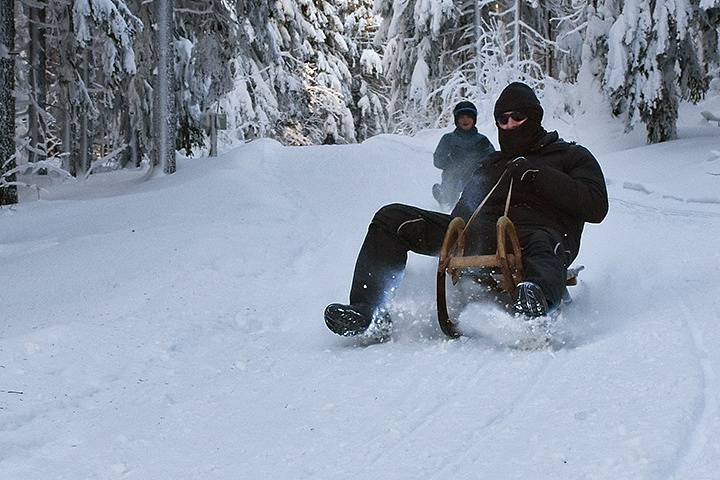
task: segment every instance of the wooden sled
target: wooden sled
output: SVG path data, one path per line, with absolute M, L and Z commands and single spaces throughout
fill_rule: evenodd
M 464 219 L 456 217 L 449 224 L 440 253 L 437 275 L 437 309 L 439 325 L 444 334 L 453 339 L 461 336 L 456 324 L 449 316 L 446 297 L 446 274 L 450 274 L 452 284 L 456 285 L 462 275 L 472 275 L 477 272 L 484 272 L 483 278 L 495 279 L 495 290 L 507 295 L 509 302 L 515 295 L 517 286 L 524 278 L 521 247 L 515 226 L 507 216 L 501 216 L 496 223 L 497 249 L 495 254 L 487 255 L 464 255 L 466 240 Z M 576 285 L 578 272 L 584 267 L 569 269 L 565 285 Z

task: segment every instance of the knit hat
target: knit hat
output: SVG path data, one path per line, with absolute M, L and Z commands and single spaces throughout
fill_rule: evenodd
M 474 121 L 477 121 L 477 110 L 475 106 L 472 102 L 466 101 L 461 101 L 454 107 L 453 111 L 453 115 L 456 123 L 458 116 L 463 115 L 468 115 L 472 117 Z
M 495 117 L 503 113 L 513 111 L 518 111 L 526 114 L 535 123 L 540 124 L 542 120 L 544 112 L 538 99 L 533 90 L 526 84 L 519 82 L 513 82 L 504 89 L 498 98 L 495 105 L 494 112 Z
M 537 97 L 531 88 L 524 83 L 513 82 L 504 89 L 496 102 L 494 109 L 495 118 L 506 112 L 520 112 L 527 115 L 527 119 L 519 126 L 509 130 L 498 127 L 498 140 L 501 152 L 510 156 L 515 156 L 527 154 L 535 148 L 543 136 L 547 133 L 542 126 L 543 110 Z

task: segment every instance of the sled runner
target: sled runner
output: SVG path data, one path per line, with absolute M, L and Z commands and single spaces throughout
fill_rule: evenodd
M 502 296 L 507 295 L 510 303 L 516 294 L 516 285 L 523 281 L 522 252 L 516 229 L 511 220 L 505 214 L 496 222 L 497 247 L 495 255 L 464 255 L 466 240 L 466 224 L 462 218 L 454 218 L 449 224 L 440 253 L 437 275 L 437 304 L 438 322 L 443 333 L 454 339 L 461 335 L 455 322 L 451 320 L 448 312 L 446 294 L 446 277 L 448 273 L 454 286 L 462 276 L 468 276 Z M 565 285 L 576 285 L 578 272 L 585 267 L 569 268 Z M 569 303 L 570 298 L 566 291 L 564 302 Z

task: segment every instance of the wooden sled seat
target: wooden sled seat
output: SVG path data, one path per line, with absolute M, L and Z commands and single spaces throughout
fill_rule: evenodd
M 440 253 L 436 283 L 438 319 L 441 329 L 448 336 L 454 338 L 460 336 L 455 322 L 450 319 L 447 307 L 446 290 L 446 275 L 450 274 L 452 284 L 456 285 L 461 277 L 471 277 L 477 282 L 494 289 L 499 293 L 508 295 L 510 302 L 516 293 L 516 286 L 523 281 L 524 275 L 522 264 L 522 251 L 515 226 L 507 216 L 501 216 L 496 223 L 497 247 L 496 253 L 491 255 L 464 255 L 466 240 L 465 236 L 466 226 L 462 218 L 454 218 L 449 224 Z M 584 265 L 567 269 L 566 286 L 576 285 L 579 272 L 584 269 Z M 567 290 L 563 298 L 571 299 Z

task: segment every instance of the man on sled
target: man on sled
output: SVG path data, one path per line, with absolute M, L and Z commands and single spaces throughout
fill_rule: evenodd
M 543 109 L 532 88 L 516 81 L 506 87 L 497 100 L 494 110 L 500 150 L 488 156 L 472 175 L 450 215 L 401 204 L 389 204 L 378 210 L 370 224 L 356 263 L 348 304 L 333 303 L 327 306 L 324 314 L 326 325 L 336 334 L 350 336 L 364 333 L 373 324 L 389 331 L 390 321 L 387 307 L 391 294 L 402 278 L 408 251 L 435 256 L 439 254 L 448 225 L 453 218 L 460 217 L 467 223 L 481 202 L 486 201 L 473 222 L 466 251 L 476 254 L 489 254 L 496 250 L 496 222 L 509 205 L 508 215 L 516 227 L 522 249 L 522 260 L 525 278 L 517 287 L 512 307 L 517 313 L 530 317 L 543 316 L 560 303 L 564 292 L 567 269 L 578 253 L 584 222 L 600 223 L 608 212 L 608 201 L 605 180 L 599 164 L 587 148 L 561 140 L 557 132 L 547 132 L 542 126 Z

